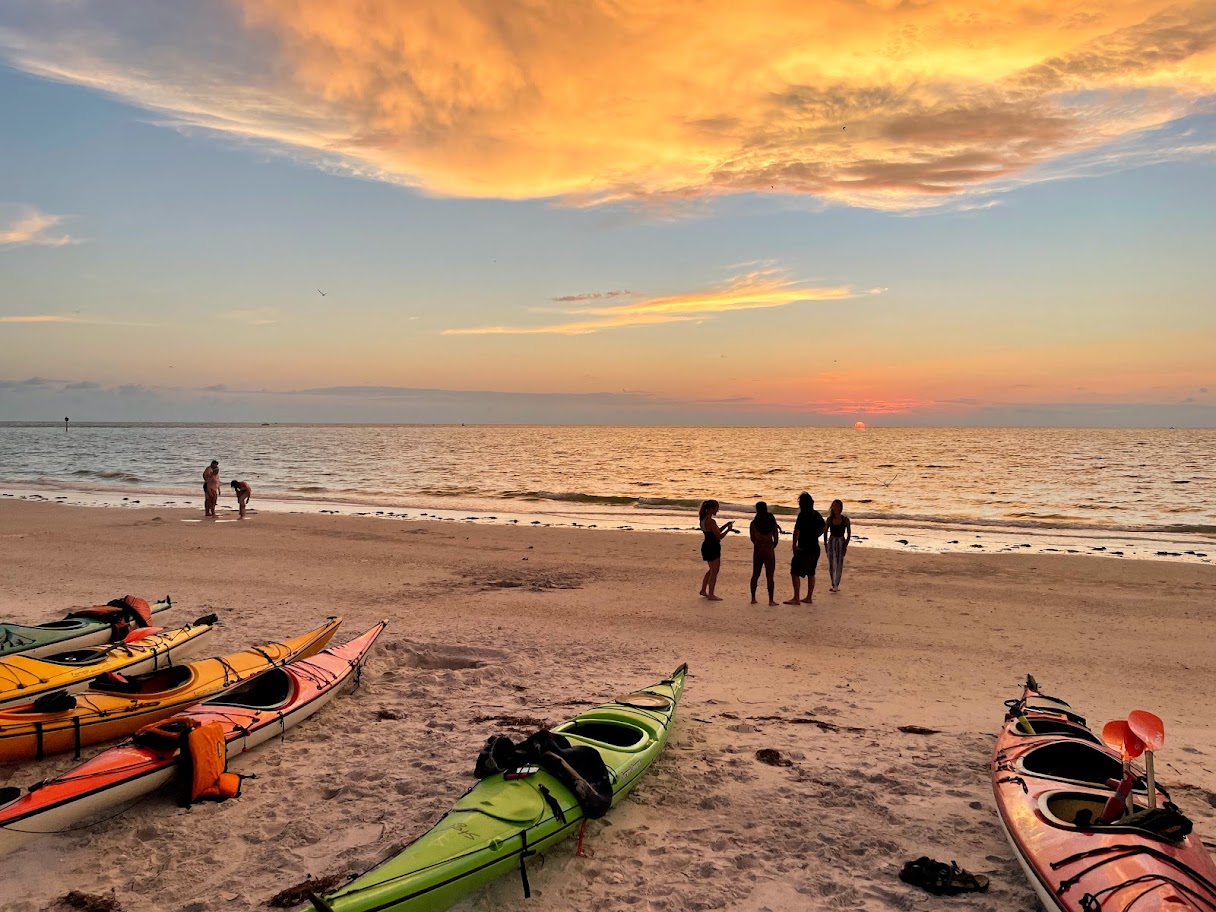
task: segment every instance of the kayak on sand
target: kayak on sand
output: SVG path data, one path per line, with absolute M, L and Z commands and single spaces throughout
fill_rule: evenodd
M 566 779 L 549 771 L 562 765 L 560 758 L 556 765 L 524 766 L 486 775 L 431 829 L 399 854 L 344 887 L 323 897 L 312 896 L 308 910 L 325 912 L 440 912 L 472 891 L 509 872 L 522 873 L 526 890 L 526 859 L 576 832 L 588 814 Z M 612 805 L 623 799 L 665 747 L 688 669 L 684 664 L 668 679 L 587 711 L 553 729 L 550 734 L 568 742 L 575 749 L 592 747 L 603 761 Z M 594 817 L 608 809 L 608 795 Z
M 40 657 L 67 650 L 122 640 L 132 630 L 149 626 L 151 615 L 168 610 L 173 606 L 167 594 L 162 600 L 151 604 L 131 596 L 114 600 L 106 605 L 69 612 L 64 619 L 31 626 L 9 623 L 0 623 L 0 658 L 19 654 L 30 657 Z M 140 610 L 146 607 L 147 616 Z
M 88 688 L 72 696 L 55 695 L 29 704 L 0 709 L 0 761 L 37 759 L 56 753 L 74 751 L 78 760 L 81 747 L 127 736 L 139 728 L 235 688 L 266 669 L 320 653 L 333 636 L 342 619 L 332 617 L 323 626 L 280 643 L 268 643 L 226 656 L 197 661 L 138 676 L 103 675 L 93 679 Z M 52 708 L 57 701 L 63 708 Z
M 93 678 L 111 672 L 135 675 L 171 666 L 210 633 L 218 618 L 213 614 L 178 629 L 143 628 L 130 633 L 124 641 L 113 645 L 87 647 L 40 658 L 16 655 L 0 660 L 0 707 L 29 703 L 41 696 L 56 691 L 75 692 L 86 689 Z
M 1055 912 L 1093 912 L 1099 910 L 1175 909 L 1179 912 L 1216 911 L 1216 866 L 1186 819 L 1159 786 L 1154 789 L 1156 809 L 1149 809 L 1147 782 L 1137 776 L 1126 800 L 1126 815 L 1108 810 L 1117 782 L 1124 778 L 1124 756 L 1107 745 L 1086 726 L 1086 719 L 1061 699 L 1042 694 L 1030 676 L 1019 700 L 1009 700 L 1006 721 L 996 743 L 992 763 L 992 780 L 1000 821 L 1022 867 L 1045 909 Z
M 137 799 L 173 781 L 179 765 L 179 750 L 160 742 L 142 743 L 138 734 L 133 738 L 105 751 L 60 776 L 37 783 L 21 794 L 0 792 L 0 824 L 0 854 L 7 853 L 31 838 L 65 830 Z M 262 673 L 234 690 L 157 723 L 155 727 L 219 724 L 223 727 L 227 758 L 231 760 L 307 719 L 336 696 L 347 681 L 357 681 L 362 664 L 387 622 L 382 622 L 350 642 Z

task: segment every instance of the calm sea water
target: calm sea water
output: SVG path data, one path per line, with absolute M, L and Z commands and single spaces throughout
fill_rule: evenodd
M 0 486 L 5 493 L 99 503 L 200 503 L 201 471 L 212 458 L 219 459 L 224 483 L 235 477 L 251 482 L 256 506 L 473 518 L 641 528 L 688 528 L 702 498 L 720 499 L 727 515 L 742 515 L 759 498 L 792 515 L 799 491 L 811 491 L 822 509 L 839 496 L 860 533 L 880 544 L 941 550 L 976 546 L 1074 549 L 1208 560 L 1207 547 L 1216 552 L 1216 429 L 928 429 L 437 426 L 59 425 L 0 424 Z

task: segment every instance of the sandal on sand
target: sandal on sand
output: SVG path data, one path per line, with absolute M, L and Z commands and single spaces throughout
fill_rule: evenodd
M 953 895 L 969 892 L 986 892 L 989 885 L 989 878 L 983 875 L 974 875 L 958 866 L 956 861 L 946 864 L 923 856 L 916 860 L 907 862 L 898 875 L 903 882 L 919 887 L 935 895 Z

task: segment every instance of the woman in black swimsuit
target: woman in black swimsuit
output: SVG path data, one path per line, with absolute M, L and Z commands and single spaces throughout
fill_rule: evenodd
M 720 508 L 720 504 L 714 499 L 703 501 L 699 511 L 699 525 L 705 537 L 701 547 L 702 558 L 709 565 L 703 579 L 699 595 L 711 601 L 721 600 L 715 593 L 716 580 L 720 569 L 721 551 L 721 540 L 733 530 L 733 521 L 729 521 L 720 528 L 714 518 Z
M 848 543 L 851 537 L 851 523 L 848 517 L 843 514 L 843 505 L 840 499 L 832 501 L 824 533 L 824 547 L 828 556 L 831 584 L 829 592 L 838 592 Z

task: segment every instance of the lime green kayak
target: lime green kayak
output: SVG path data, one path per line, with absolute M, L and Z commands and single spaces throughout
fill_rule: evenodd
M 577 832 L 585 816 L 569 787 L 542 768 L 524 778 L 505 779 L 503 773 L 495 773 L 481 780 L 428 832 L 391 859 L 332 894 L 312 899 L 309 910 L 324 912 L 441 912 L 474 890 L 507 873 L 518 875 L 526 858 Z M 623 798 L 650 766 L 666 744 L 688 669 L 684 664 L 668 679 L 594 708 L 553 729 L 572 744 L 596 748 L 606 765 L 612 784 L 612 805 Z

